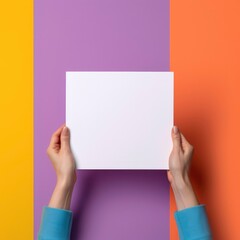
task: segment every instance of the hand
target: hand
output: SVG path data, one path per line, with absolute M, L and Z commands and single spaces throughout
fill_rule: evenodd
M 193 147 L 186 139 L 176 126 L 174 126 L 171 133 L 173 144 L 173 148 L 169 158 L 169 171 L 167 172 L 168 178 L 173 190 L 178 209 L 179 210 L 189 207 L 193 206 L 198 205 L 198 202 L 194 192 L 188 175 L 189 173 L 189 169 L 193 153 Z
M 51 138 L 50 143 L 47 149 L 47 154 L 49 157 L 52 163 L 56 173 L 57 177 L 57 185 L 63 186 L 67 188 L 69 188 L 73 187 L 75 183 L 77 178 L 76 173 L 76 168 L 75 161 L 70 145 L 70 132 L 68 128 L 64 124 L 56 130 L 53 134 Z
M 173 148 L 169 158 L 169 164 L 168 179 L 171 184 L 173 184 L 177 181 L 183 180 L 187 180 L 188 178 L 188 174 L 191 161 L 193 153 L 193 147 L 186 139 L 176 126 L 174 126 L 171 133 L 173 144 Z

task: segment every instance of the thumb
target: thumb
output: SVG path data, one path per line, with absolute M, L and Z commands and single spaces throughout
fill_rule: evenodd
M 180 148 L 181 150 L 181 138 L 179 129 L 175 126 L 173 126 L 172 131 L 172 135 L 173 149 L 179 150 Z
M 61 136 L 61 148 L 66 149 L 70 149 L 70 133 L 69 129 L 65 126 L 62 131 Z

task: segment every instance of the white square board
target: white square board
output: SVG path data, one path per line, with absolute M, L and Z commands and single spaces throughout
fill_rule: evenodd
M 66 72 L 66 125 L 69 127 L 71 135 L 71 147 L 76 160 L 77 169 L 168 169 L 168 159 L 172 148 L 171 133 L 171 129 L 173 125 L 173 72 Z

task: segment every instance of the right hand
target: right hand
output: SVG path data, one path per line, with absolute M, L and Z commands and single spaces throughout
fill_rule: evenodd
M 193 147 L 186 139 L 176 126 L 175 125 L 172 129 L 171 136 L 172 136 L 173 148 L 171 153 L 169 157 L 169 170 L 167 174 L 168 175 L 168 179 L 171 184 L 171 185 L 175 185 L 183 183 L 189 181 L 188 176 L 189 169 L 193 153 Z

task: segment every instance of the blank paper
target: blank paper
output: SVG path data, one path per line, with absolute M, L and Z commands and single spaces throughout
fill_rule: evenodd
M 168 169 L 168 159 L 172 148 L 171 131 L 173 124 L 173 72 L 97 72 L 66 72 L 66 125 L 69 127 L 71 136 L 71 147 L 76 160 L 77 169 Z

